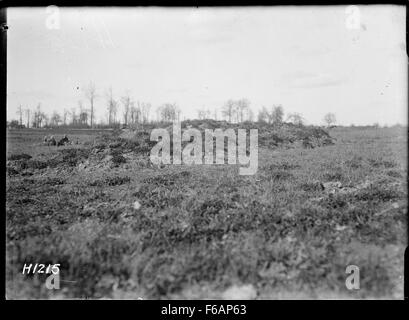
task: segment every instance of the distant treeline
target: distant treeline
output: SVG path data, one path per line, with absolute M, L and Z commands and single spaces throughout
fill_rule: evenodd
M 40 102 L 35 109 L 25 108 L 20 104 L 17 111 L 18 119 L 6 123 L 9 128 L 52 128 L 56 127 L 104 129 L 108 128 L 131 127 L 160 122 L 172 122 L 186 120 L 176 103 L 165 103 L 156 108 L 155 115 L 151 114 L 152 104 L 145 102 L 136 101 L 130 96 L 129 91 L 119 98 L 114 97 L 112 88 L 107 89 L 104 95 L 99 95 L 94 84 L 90 82 L 83 90 L 84 97 L 87 102 L 87 109 L 82 100 L 78 101 L 78 107 L 64 108 L 62 112 L 54 111 L 50 114 L 43 113 Z M 305 121 L 303 115 L 296 113 L 288 113 L 285 118 L 284 107 L 279 104 L 268 107 L 262 106 L 256 116 L 250 105 L 250 101 L 245 98 L 235 100 L 229 99 L 219 108 L 210 109 L 202 107 L 196 109 L 197 119 L 202 120 L 206 119 L 223 120 L 233 123 L 251 122 L 255 121 L 278 125 L 285 121 L 293 124 L 302 125 Z M 106 120 L 97 122 L 95 118 L 95 103 L 96 99 L 103 99 L 106 106 L 105 112 Z M 326 113 L 323 118 L 323 123 L 328 127 L 333 127 L 336 123 L 336 116 L 332 113 Z M 376 124 L 368 127 L 380 127 Z

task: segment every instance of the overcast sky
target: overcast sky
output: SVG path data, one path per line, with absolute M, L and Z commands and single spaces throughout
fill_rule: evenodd
M 111 86 L 117 99 L 128 90 L 135 100 L 151 103 L 154 109 L 162 103 L 177 103 L 185 117 L 196 118 L 198 108 L 220 108 L 226 100 L 244 98 L 250 99 L 252 109 L 256 112 L 263 106 L 282 104 L 286 112 L 301 112 L 309 124 L 321 124 L 324 113 L 335 112 L 339 124 L 391 124 L 407 122 L 407 65 L 405 31 L 405 8 L 397 6 L 358 6 L 359 18 L 354 11 L 346 11 L 346 6 L 310 7 L 205 8 L 60 8 L 60 29 L 49 29 L 51 19 L 45 8 L 13 8 L 8 10 L 8 120 L 17 118 L 16 111 L 19 104 L 33 109 L 40 102 L 43 110 L 49 113 L 78 106 L 79 99 L 87 106 L 82 89 L 91 81 L 95 82 L 99 95 L 96 104 L 98 119 L 105 118 L 106 105 L 105 92 Z

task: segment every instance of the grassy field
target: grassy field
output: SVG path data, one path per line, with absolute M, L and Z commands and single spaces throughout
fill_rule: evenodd
M 117 299 L 203 298 L 310 299 L 375 299 L 403 297 L 403 255 L 406 244 L 407 172 L 407 130 L 402 128 L 335 128 L 328 131 L 335 143 L 312 148 L 296 144 L 262 143 L 259 147 L 259 168 L 254 176 L 240 176 L 236 165 L 172 165 L 153 167 L 149 161 L 149 132 L 140 132 L 133 138 L 121 138 L 117 132 L 82 130 L 65 131 L 25 130 L 8 131 L 7 142 L 6 220 L 7 234 L 7 298 L 12 299 L 112 298 Z M 23 263 L 61 263 L 61 290 L 49 290 L 44 287 L 45 275 L 22 275 Z M 79 144 L 61 147 L 42 146 L 43 135 L 51 133 L 61 136 L 65 133 Z M 349 291 L 345 285 L 346 267 L 352 264 L 360 267 L 360 290 Z M 135 200 L 142 204 L 138 211 L 133 207 Z

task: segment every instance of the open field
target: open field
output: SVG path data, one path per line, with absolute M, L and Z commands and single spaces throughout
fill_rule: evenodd
M 259 167 L 254 176 L 240 176 L 236 165 L 170 165 L 155 167 L 149 162 L 149 131 L 137 133 L 134 137 L 120 137 L 121 132 L 73 130 L 52 132 L 56 137 L 67 133 L 70 139 L 78 140 L 78 144 L 61 147 L 42 146 L 43 135 L 52 133 L 40 130 L 22 130 L 8 131 L 7 142 L 6 220 L 7 234 L 7 295 L 9 299 L 119 298 L 143 299 L 170 298 L 233 298 L 240 297 L 262 299 L 403 298 L 403 255 L 407 240 L 407 128 L 335 128 L 328 131 L 335 142 L 314 146 L 294 140 L 288 143 L 280 136 L 263 136 L 264 128 L 259 129 Z M 61 281 L 61 290 L 49 290 L 44 287 L 45 275 L 22 275 L 23 263 L 61 263 Z M 352 264 L 360 267 L 360 290 L 351 291 L 345 288 L 346 267 Z M 138 210 L 133 207 L 135 200 L 142 204 Z

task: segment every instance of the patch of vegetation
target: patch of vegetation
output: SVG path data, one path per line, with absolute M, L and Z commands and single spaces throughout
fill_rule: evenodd
M 394 178 L 402 178 L 402 173 L 400 171 L 394 170 L 390 170 L 386 172 L 386 176 L 387 175 Z
M 23 153 L 21 154 L 13 154 L 9 156 L 8 155 L 8 160 L 14 161 L 17 160 L 27 160 L 32 158 L 33 157 L 27 154 Z
M 371 166 L 377 168 L 381 167 L 388 168 L 393 168 L 397 166 L 397 164 L 395 161 L 387 160 L 376 158 L 369 158 L 368 161 Z
M 6 201 L 7 280 L 7 292 L 9 297 L 42 298 L 138 298 L 155 299 L 187 297 L 197 288 L 207 289 L 201 298 L 218 298 L 231 285 L 246 284 L 255 288 L 259 298 L 277 297 L 277 291 L 287 292 L 290 298 L 302 293 L 309 297 L 384 298 L 401 298 L 399 275 L 403 274 L 403 252 L 406 245 L 406 195 L 404 190 L 406 171 L 399 163 L 405 163 L 406 151 L 403 139 L 391 139 L 399 134 L 385 129 L 370 130 L 333 128 L 331 134 L 338 143 L 332 147 L 316 149 L 328 138 L 323 131 L 301 126 L 256 124 L 262 137 L 259 172 L 254 176 L 238 176 L 234 166 L 198 166 L 132 167 L 132 180 L 125 164 L 114 169 L 104 165 L 90 173 L 74 166 L 92 160 L 96 164 L 111 155 L 147 157 L 149 132 L 136 131 L 124 138 L 122 131 L 95 138 L 95 143 L 82 143 L 83 149 L 67 148 L 57 150 L 46 147 L 41 154 L 32 153 L 31 145 L 38 142 L 30 135 L 18 137 L 19 149 L 15 146 L 11 154 L 33 154 L 31 159 L 10 160 L 7 164 Z M 18 276 L 25 261 L 60 262 L 64 280 L 76 281 L 75 285 L 61 283 L 62 289 L 58 293 L 44 288 L 44 278 L 25 278 L 19 283 Z M 361 273 L 361 288 L 358 293 L 345 290 L 345 267 L 351 264 L 359 266 Z M 223 122 L 189 121 L 195 127 L 236 127 Z M 325 181 L 342 181 L 342 186 L 329 190 L 323 190 Z M 302 150 L 302 139 L 312 140 L 315 150 Z M 377 159 L 378 166 L 372 167 L 368 159 Z M 30 170 L 30 177 L 19 174 Z M 351 144 L 357 147 L 351 152 Z M 249 128 L 255 124 L 244 124 Z
M 131 178 L 127 176 L 118 176 L 114 177 L 108 177 L 104 179 L 100 179 L 94 180 L 89 183 L 90 186 L 98 186 L 102 187 L 107 186 L 113 186 L 122 185 L 130 182 L 131 180 Z
M 263 170 L 268 170 L 266 171 L 273 170 L 292 170 L 301 168 L 301 166 L 297 164 L 288 162 L 281 162 L 279 163 L 273 163 L 267 166 L 263 167 Z
M 328 172 L 324 173 L 323 177 L 325 181 L 340 181 L 344 179 L 344 177 L 343 173 L 339 171 L 334 171 L 336 172 Z
M 90 150 L 86 148 L 66 148 L 68 149 L 63 149 L 59 150 L 58 154 L 49 160 L 48 160 L 47 164 L 52 168 L 54 168 L 62 165 L 66 165 L 70 167 L 74 167 L 79 163 L 84 160 L 88 158 L 90 154 Z
M 295 176 L 290 172 L 288 172 L 284 170 L 278 170 L 276 171 L 268 172 L 267 175 L 269 179 L 274 180 L 287 180 L 292 178 Z
M 345 161 L 344 160 L 344 165 L 345 165 L 353 169 L 357 169 L 362 167 L 363 165 L 363 157 L 359 156 L 353 156 L 352 158 Z
M 33 169 L 37 170 L 39 169 L 43 169 L 47 168 L 48 164 L 47 162 L 39 160 L 31 159 L 27 160 L 22 160 L 19 164 L 18 166 L 20 170 L 29 169 Z
M 112 158 L 112 162 L 115 166 L 119 166 L 121 164 L 126 163 L 126 159 L 121 153 L 119 150 L 115 150 L 115 149 L 111 151 Z
M 323 191 L 324 189 L 323 184 L 319 181 L 314 181 L 310 182 L 304 182 L 299 185 L 299 188 L 303 190 L 304 191 L 310 192 L 319 191 Z
M 147 178 L 142 181 L 146 184 L 158 186 L 169 186 L 173 185 L 177 182 L 180 182 L 187 178 L 191 176 L 191 173 L 188 171 L 180 171 L 182 172 L 174 173 L 166 173 Z
M 403 196 L 404 196 L 403 192 L 400 191 L 395 188 L 387 187 L 380 185 L 374 185 L 369 188 L 366 188 L 359 190 L 355 196 L 357 200 L 364 201 L 380 201 L 384 202 L 399 199 Z

